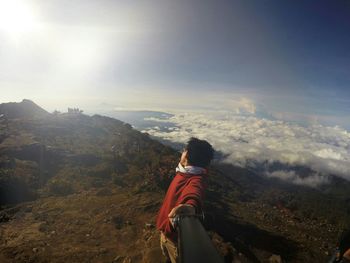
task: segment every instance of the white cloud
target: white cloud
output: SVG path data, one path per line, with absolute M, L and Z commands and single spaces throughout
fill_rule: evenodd
M 244 112 L 242 113 L 246 112 L 251 114 L 255 114 L 256 112 L 256 107 L 253 101 L 249 99 L 243 97 L 241 98 L 240 98 L 238 102 L 236 108 L 237 106 L 237 112 L 239 113 Z
M 266 173 L 266 176 L 283 180 L 285 180 L 294 184 L 301 185 L 306 185 L 312 187 L 316 187 L 329 182 L 329 178 L 327 176 L 323 176 L 315 174 L 306 177 L 302 177 L 298 175 L 295 171 L 277 171 L 270 173 Z
M 332 174 L 350 180 L 350 133 L 339 127 L 328 127 L 320 125 L 313 125 L 306 127 L 281 121 L 263 119 L 252 116 L 242 116 L 225 113 L 208 113 L 204 114 L 190 113 L 176 114 L 171 118 L 163 120 L 152 118 L 153 121 L 170 122 L 180 129 L 164 131 L 150 128 L 146 131 L 150 134 L 174 142 L 185 142 L 192 136 L 208 140 L 218 150 L 224 153 L 226 157 L 223 161 L 242 166 L 250 165 L 252 161 L 262 163 L 266 161 L 270 164 L 274 162 L 278 162 L 292 166 L 305 166 L 310 168 L 318 174 L 307 178 L 302 178 L 292 174 L 286 177 L 279 176 L 297 184 L 319 184 L 327 182 L 326 174 Z

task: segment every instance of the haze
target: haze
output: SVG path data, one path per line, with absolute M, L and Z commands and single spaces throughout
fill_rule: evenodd
M 167 111 L 222 111 L 296 122 L 305 125 L 318 124 L 350 128 L 349 112 L 350 108 L 349 74 L 350 64 L 350 6 L 348 1 L 171 1 L 68 1 L 20 0 L 10 1 L 0 0 L 0 74 L 1 102 L 19 101 L 25 98 L 31 99 L 48 110 L 64 110 L 68 107 L 80 107 L 89 112 L 97 111 L 101 105 L 124 109 L 147 109 Z

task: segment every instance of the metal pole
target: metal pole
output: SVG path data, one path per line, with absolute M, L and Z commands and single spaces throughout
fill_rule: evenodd
M 203 226 L 196 216 L 184 216 L 177 219 L 178 238 L 179 260 L 180 263 L 223 263 L 224 261 L 222 257 L 218 253 L 207 233 Z

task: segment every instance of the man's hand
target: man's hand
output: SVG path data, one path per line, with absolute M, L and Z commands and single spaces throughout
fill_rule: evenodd
M 176 216 L 181 215 L 195 215 L 195 209 L 192 205 L 184 204 L 180 204 L 172 209 L 170 213 L 168 215 L 170 221 L 173 226 L 173 220 Z

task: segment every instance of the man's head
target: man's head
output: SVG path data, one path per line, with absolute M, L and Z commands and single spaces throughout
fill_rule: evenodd
M 203 168 L 208 166 L 213 158 L 214 154 L 214 150 L 212 146 L 206 141 L 202 140 L 192 137 L 187 143 L 181 157 L 180 162 L 183 166 L 189 165 L 203 167 Z

